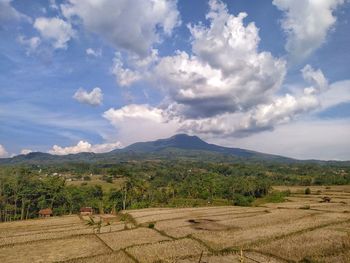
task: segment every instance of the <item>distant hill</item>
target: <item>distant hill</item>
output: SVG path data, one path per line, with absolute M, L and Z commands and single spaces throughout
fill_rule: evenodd
M 184 134 L 178 134 L 169 138 L 146 142 L 138 142 L 121 149 L 116 149 L 110 152 L 97 154 L 93 153 L 83 153 L 64 155 L 54 155 L 46 153 L 37 152 L 33 152 L 26 155 L 20 155 L 10 158 L 0 159 L 0 164 L 6 165 L 11 164 L 56 164 L 70 162 L 107 163 L 111 163 L 134 160 L 141 160 L 164 159 L 168 160 L 175 159 L 185 159 L 205 161 L 221 161 L 225 162 L 240 161 L 251 161 L 255 162 L 268 161 L 288 163 L 297 162 L 328 163 L 330 162 L 314 160 L 302 161 L 282 156 L 263 153 L 239 148 L 230 148 L 208 143 L 196 136 L 191 136 Z

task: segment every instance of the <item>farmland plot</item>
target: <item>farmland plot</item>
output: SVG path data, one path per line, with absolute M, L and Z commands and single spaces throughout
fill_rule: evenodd
M 307 260 L 329 263 L 337 262 L 341 263 L 350 262 L 350 186 L 332 186 L 331 189 L 321 186 L 311 188 L 311 195 L 304 194 L 305 187 L 289 187 L 293 194 L 287 197 L 288 201 L 280 203 L 265 203 L 258 207 L 231 207 L 227 206 L 192 208 L 157 208 L 123 211 L 129 216 L 109 215 L 94 215 L 94 224 L 87 224 L 91 217 L 66 216 L 4 223 L 0 224 L 0 262 L 47 262 L 86 263 L 133 262 L 177 262 L 188 263 L 201 261 L 210 263 L 223 262 L 262 262 L 281 263 L 279 262 Z M 320 202 L 323 196 L 330 196 L 331 202 Z M 101 226 L 97 227 L 95 223 L 101 221 Z
M 203 252 L 207 252 L 207 250 L 204 246 L 197 242 L 191 239 L 182 239 L 180 240 L 170 241 L 147 245 L 139 246 L 132 247 L 125 250 L 143 263 L 148 263 L 157 261 L 162 260 L 166 262 L 175 262 L 175 260 L 185 257 L 199 255 Z
M 153 243 L 165 240 L 169 240 L 169 238 L 161 235 L 154 230 L 146 228 L 139 228 L 132 230 L 127 230 L 114 233 L 99 234 L 98 236 L 110 247 L 114 250 L 118 250 L 124 248 L 135 245 L 138 245 L 146 243 Z
M 77 237 L 62 239 L 39 241 L 26 244 L 19 244 L 0 248 L 0 262 L 13 263 L 49 262 L 61 261 L 79 257 L 83 257 L 96 255 L 109 252 L 109 249 L 94 236 L 83 236 L 81 237 Z
M 303 259 L 308 258 L 320 257 L 335 253 L 335 252 L 340 253 L 345 251 L 350 250 L 350 238 L 349 233 L 330 228 L 325 228 L 323 229 L 317 229 L 313 231 L 303 233 L 299 235 L 292 236 L 284 238 L 261 245 L 257 247 L 257 250 L 267 253 L 274 250 L 274 254 L 282 258 L 290 260 L 299 261 Z M 299 244 L 303 244 L 302 246 Z

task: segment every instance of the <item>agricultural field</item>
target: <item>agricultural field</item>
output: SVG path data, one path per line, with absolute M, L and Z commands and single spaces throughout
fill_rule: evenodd
M 73 186 L 79 186 L 83 185 L 90 186 L 99 186 L 106 192 L 110 191 L 112 189 L 120 189 L 123 184 L 125 180 L 124 178 L 117 178 L 112 180 L 112 182 L 107 182 L 103 180 L 102 181 L 102 176 L 98 176 L 95 175 L 91 176 L 91 180 L 82 180 L 84 179 L 78 180 L 67 180 L 66 182 L 68 186 L 72 185 Z
M 177 262 L 181 263 L 202 262 L 210 263 L 221 262 L 337 262 L 341 263 L 350 262 L 350 186 L 310 187 L 310 192 L 305 194 L 305 187 L 281 187 L 274 187 L 280 191 L 290 190 L 291 194 L 283 203 L 262 203 L 255 207 L 224 206 L 216 207 L 181 208 L 151 208 L 126 211 L 117 215 L 95 215 L 92 219 L 86 216 L 82 217 L 76 215 L 0 223 L 0 262 L 65 262 L 70 263 L 81 262 Z M 329 202 L 322 201 L 325 196 L 330 198 Z

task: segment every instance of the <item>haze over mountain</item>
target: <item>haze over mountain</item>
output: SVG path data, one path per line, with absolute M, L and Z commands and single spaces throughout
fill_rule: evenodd
M 178 134 L 169 138 L 146 142 L 138 142 L 121 149 L 116 149 L 107 153 L 93 153 L 89 152 L 64 155 L 55 155 L 47 153 L 38 152 L 34 152 L 24 155 L 20 155 L 10 158 L 0 159 L 0 164 L 44 164 L 72 162 L 88 162 L 111 163 L 134 160 L 170 159 L 182 159 L 208 161 L 212 160 L 219 161 L 264 161 L 271 162 L 300 162 L 301 160 L 294 159 L 282 156 L 264 153 L 238 148 L 231 148 L 208 143 L 196 136 L 191 136 L 184 134 Z M 318 162 L 322 163 L 324 161 L 310 160 L 308 162 Z

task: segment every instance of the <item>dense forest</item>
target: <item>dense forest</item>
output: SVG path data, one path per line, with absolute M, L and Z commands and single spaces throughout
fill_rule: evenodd
M 57 165 L 40 166 L 36 165 L 18 166 L 0 166 L 0 221 L 8 221 L 33 218 L 37 217 L 40 209 L 51 207 L 55 215 L 77 213 L 81 207 L 86 206 L 93 207 L 96 212 L 113 212 L 118 210 L 161 206 L 177 207 L 182 206 L 223 205 L 252 205 L 257 198 L 262 198 L 267 195 L 271 195 L 272 185 L 325 185 L 350 184 L 350 166 L 345 166 L 310 163 L 306 164 L 254 163 L 226 163 L 187 161 L 182 160 L 172 161 L 161 161 L 132 161 L 114 164 L 69 163 Z M 112 184 L 107 190 L 99 185 L 87 184 L 92 175 L 96 175 L 107 184 Z M 80 183 L 74 185 L 67 183 L 72 180 Z M 120 184 L 113 184 L 117 179 Z

